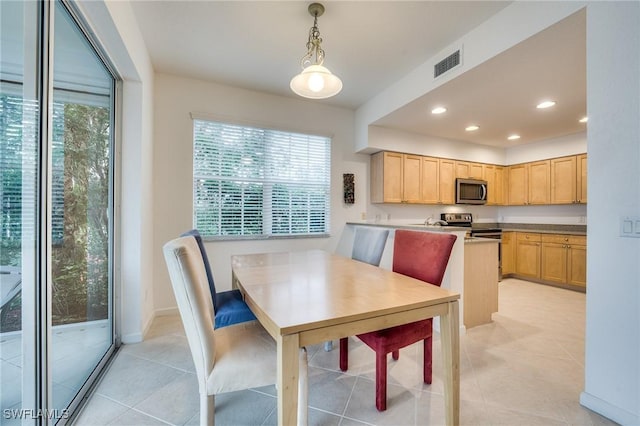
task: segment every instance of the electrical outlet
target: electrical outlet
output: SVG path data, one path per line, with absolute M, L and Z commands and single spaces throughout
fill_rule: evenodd
M 620 236 L 628 238 L 640 238 L 640 217 L 634 216 L 625 216 L 620 218 Z

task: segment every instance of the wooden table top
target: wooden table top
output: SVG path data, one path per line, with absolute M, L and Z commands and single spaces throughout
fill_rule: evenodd
M 283 335 L 364 319 L 435 305 L 459 299 L 459 294 L 397 273 L 320 250 L 232 256 L 232 270 L 239 286 L 251 308 L 258 310 L 261 317 L 267 317 L 279 331 Z

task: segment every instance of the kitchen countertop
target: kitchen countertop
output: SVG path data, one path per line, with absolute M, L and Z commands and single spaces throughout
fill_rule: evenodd
M 382 227 L 398 229 L 428 230 L 434 232 L 466 232 L 470 230 L 468 227 L 445 226 L 437 225 L 425 225 L 422 223 L 407 223 L 407 221 L 389 221 L 386 220 L 382 221 L 357 221 L 347 222 L 347 225 L 373 226 L 378 227 Z
M 569 225 L 547 224 L 525 224 L 503 223 L 475 223 L 473 227 L 480 228 L 500 228 L 504 232 L 523 232 L 536 233 L 559 234 L 582 236 L 586 236 L 586 225 Z M 417 219 L 413 220 L 396 221 L 390 220 L 368 221 L 355 221 L 347 222 L 348 225 L 354 225 L 371 226 L 401 229 L 428 230 L 434 232 L 466 232 L 471 229 L 464 227 L 432 225 L 425 225 Z

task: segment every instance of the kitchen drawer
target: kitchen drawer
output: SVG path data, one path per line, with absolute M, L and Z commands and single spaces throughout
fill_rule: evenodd
M 517 241 L 526 241 L 537 242 L 541 242 L 541 234 L 535 233 L 528 233 L 518 232 L 517 235 Z
M 541 237 L 543 243 L 549 243 L 581 245 L 586 245 L 586 236 L 573 235 L 559 234 L 542 234 Z

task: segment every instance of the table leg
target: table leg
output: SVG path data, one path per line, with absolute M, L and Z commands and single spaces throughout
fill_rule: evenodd
M 282 426 L 289 425 L 297 425 L 298 421 L 297 417 L 299 371 L 299 334 L 293 334 L 291 335 L 279 336 L 277 340 L 277 374 L 278 398 L 277 402 L 278 418 L 278 425 Z
M 459 425 L 460 421 L 459 417 L 460 409 L 460 393 L 459 364 L 460 360 L 459 343 L 459 312 L 458 301 L 456 300 L 448 303 L 448 312 L 440 317 L 441 344 L 443 353 L 444 375 L 445 405 L 446 412 L 445 417 L 447 425 Z

